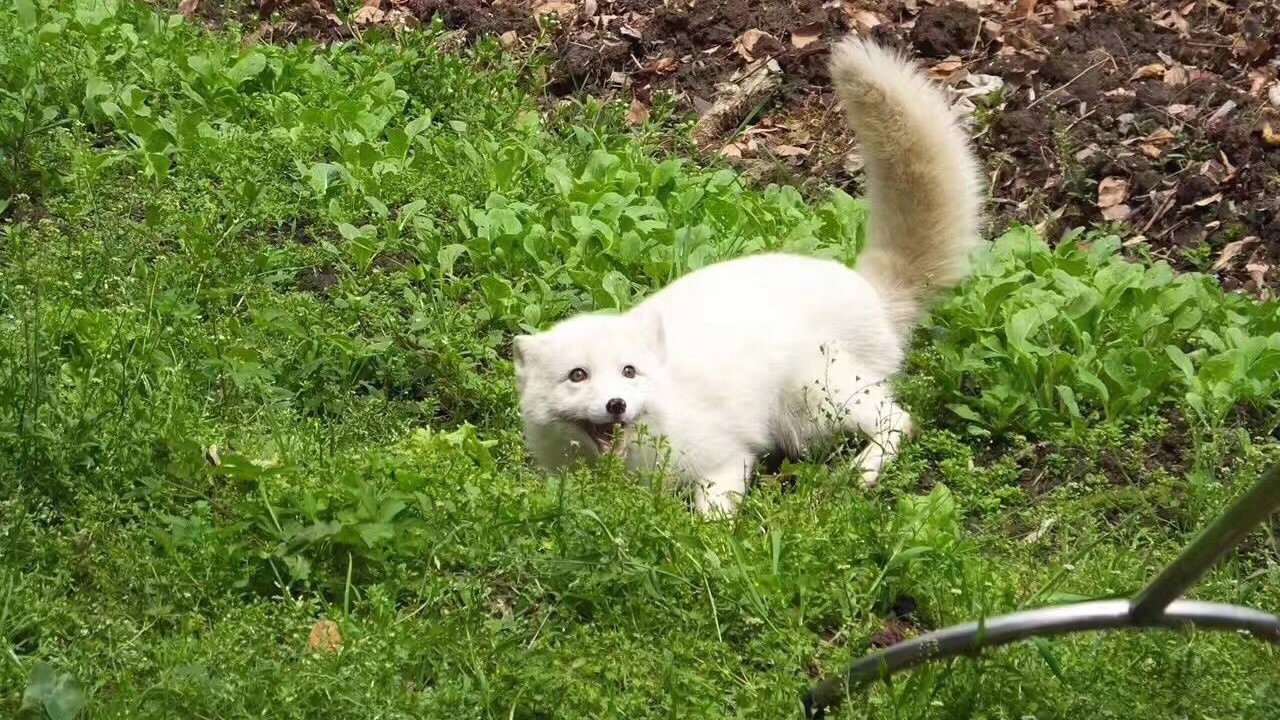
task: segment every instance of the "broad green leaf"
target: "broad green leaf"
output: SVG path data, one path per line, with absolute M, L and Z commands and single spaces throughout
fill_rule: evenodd
M 657 192 L 665 188 L 666 185 L 677 177 L 681 166 L 681 161 L 674 159 L 669 159 L 659 164 L 653 171 L 651 175 L 649 185 L 651 190 Z
M 981 425 L 986 423 L 984 418 L 969 406 L 964 404 L 956 403 L 946 405 L 949 410 L 961 418 Z
M 227 76 L 236 87 L 247 80 L 257 76 L 266 68 L 266 59 L 262 54 L 252 50 L 248 55 L 244 56 L 227 71 Z
M 38 21 L 38 13 L 37 8 L 33 0 L 14 0 L 14 8 L 17 14 L 22 27 L 27 30 L 34 30 Z
M 631 283 L 626 276 L 617 271 L 609 271 L 601 281 L 602 286 L 607 294 L 613 299 L 615 308 L 620 309 L 625 308 L 630 299 L 631 289 Z
M 39 661 L 33 668 L 23 695 L 21 709 L 25 711 L 38 711 L 42 709 L 51 720 L 72 720 L 84 706 L 85 698 L 79 682 L 69 673 L 58 670 L 46 661 Z
M 1059 385 L 1055 387 L 1064 405 L 1067 409 L 1070 416 L 1077 419 L 1082 417 L 1077 402 L 1074 391 L 1069 386 L 1063 385 Z
M 913 559 L 920 556 L 934 551 L 934 548 L 926 546 L 915 546 L 894 554 L 890 559 L 886 567 L 893 568 L 901 566 Z
M 1058 310 L 1052 305 L 1042 305 L 1023 309 L 1011 316 L 1006 325 L 1006 337 L 1010 347 L 1026 353 L 1030 350 L 1027 340 L 1041 325 L 1057 316 Z
M 1087 370 L 1081 369 L 1078 372 L 1078 376 L 1082 383 L 1094 390 L 1100 401 L 1104 406 L 1108 405 L 1110 401 L 1110 394 L 1104 383 L 1093 373 Z
M 454 275 L 454 267 L 457 260 L 464 254 L 469 252 L 466 246 L 459 244 L 451 244 L 443 247 L 437 252 L 437 259 L 442 275 L 446 276 L 450 276 Z
M 1169 345 L 1164 348 L 1166 353 L 1183 374 L 1188 383 L 1195 381 L 1196 374 L 1190 358 L 1179 348 L 1173 345 Z
M 381 543 L 394 537 L 395 533 L 394 528 L 391 524 L 383 522 L 377 522 L 375 523 L 362 523 L 356 526 L 356 530 L 360 537 L 367 546 L 374 547 Z

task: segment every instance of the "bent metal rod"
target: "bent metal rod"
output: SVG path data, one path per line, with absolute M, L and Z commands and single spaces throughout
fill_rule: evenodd
M 1027 610 L 941 629 L 870 654 L 853 663 L 844 675 L 832 677 L 809 690 L 803 698 L 806 717 L 820 719 L 843 698 L 851 687 L 929 662 L 969 654 L 1036 636 L 1052 636 L 1092 630 L 1150 628 L 1183 628 L 1189 626 L 1213 630 L 1245 631 L 1280 646 L 1280 617 L 1238 605 L 1177 599 L 1206 573 L 1222 555 L 1239 544 L 1250 531 L 1280 508 L 1280 462 L 1266 470 L 1259 481 L 1200 533 L 1162 572 L 1131 599 L 1105 600 Z

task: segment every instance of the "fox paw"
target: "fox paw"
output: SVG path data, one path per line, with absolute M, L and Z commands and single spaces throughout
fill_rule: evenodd
M 695 506 L 697 510 L 705 519 L 730 518 L 736 514 L 740 498 L 739 493 L 729 493 L 719 494 L 699 493 L 695 500 Z

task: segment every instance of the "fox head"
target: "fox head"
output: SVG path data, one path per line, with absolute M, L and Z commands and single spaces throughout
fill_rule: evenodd
M 542 426 L 557 424 L 568 437 L 601 454 L 620 454 L 637 424 L 642 424 L 654 406 L 654 399 L 666 384 L 665 339 L 661 318 L 655 314 L 635 315 L 584 314 L 571 318 L 540 334 L 517 336 L 514 343 L 515 371 L 521 397 L 521 409 L 526 421 Z

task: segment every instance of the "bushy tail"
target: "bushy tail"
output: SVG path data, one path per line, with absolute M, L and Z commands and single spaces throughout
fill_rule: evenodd
M 959 124 L 942 90 L 931 82 L 906 59 L 872 42 L 850 37 L 834 47 L 829 69 L 840 101 L 859 142 L 867 178 L 866 196 L 869 204 L 868 243 L 856 269 L 874 285 L 886 301 L 893 324 L 905 335 L 913 328 L 924 305 L 932 295 L 961 281 L 968 272 L 970 251 L 981 242 L 982 184 L 968 134 Z

